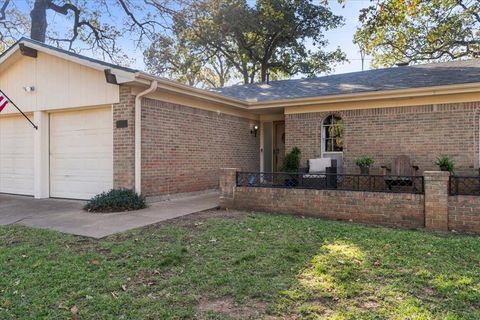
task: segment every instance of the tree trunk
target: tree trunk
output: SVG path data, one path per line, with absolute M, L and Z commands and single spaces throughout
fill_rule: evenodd
M 47 12 L 48 6 L 51 0 L 35 0 L 33 9 L 30 14 L 31 18 L 31 36 L 30 34 L 31 39 L 36 40 L 41 42 L 45 42 L 47 26 Z
M 267 80 L 268 67 L 267 66 L 265 63 L 262 63 L 261 68 L 261 82 L 266 82 Z

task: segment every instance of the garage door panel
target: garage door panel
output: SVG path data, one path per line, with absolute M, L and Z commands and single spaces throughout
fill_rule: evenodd
M 0 118 L 0 192 L 5 193 L 10 193 L 28 195 L 33 195 L 34 191 L 34 131 L 28 122 L 21 116 Z
M 50 192 L 52 197 L 88 199 L 99 193 L 112 188 L 113 184 L 113 138 L 111 108 L 105 108 L 73 112 L 51 113 L 50 118 Z

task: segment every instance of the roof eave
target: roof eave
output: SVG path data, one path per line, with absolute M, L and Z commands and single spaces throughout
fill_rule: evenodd
M 205 90 L 193 87 L 174 81 L 165 78 L 154 76 L 144 72 L 137 72 L 135 75 L 136 80 L 141 83 L 146 84 L 144 80 L 151 81 L 157 81 L 158 85 L 158 89 L 163 89 L 174 93 L 185 94 L 195 98 L 198 98 L 214 102 L 244 109 L 248 109 L 250 105 L 247 101 L 242 100 L 222 95 Z
M 253 110 L 280 107 L 287 107 L 304 106 L 321 104 L 346 102 L 376 100 L 402 98 L 409 97 L 409 98 L 455 94 L 480 92 L 480 82 L 471 83 L 450 85 L 427 87 L 378 91 L 368 92 L 343 94 L 335 95 L 288 99 L 284 99 L 265 101 L 249 102 L 249 109 Z

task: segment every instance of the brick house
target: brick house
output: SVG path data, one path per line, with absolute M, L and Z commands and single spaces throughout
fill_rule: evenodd
M 480 59 L 474 60 L 385 69 L 307 79 L 278 81 L 260 84 L 234 86 L 210 91 L 198 89 L 132 69 L 121 67 L 65 51 L 27 39 L 22 39 L 0 56 L 0 88 L 39 126 L 36 131 L 9 105 L 0 115 L 0 193 L 28 194 L 39 198 L 52 197 L 85 199 L 110 188 L 131 188 L 149 197 L 217 188 L 221 167 L 234 167 L 249 171 L 278 171 L 286 151 L 297 145 L 301 149 L 303 166 L 309 158 L 332 157 L 338 159 L 342 172 L 357 173 L 354 160 L 364 154 L 375 158 L 374 173 L 398 155 L 407 154 L 422 171 L 435 169 L 434 160 L 441 153 L 452 156 L 461 172 L 472 173 L 479 171 L 479 155 Z

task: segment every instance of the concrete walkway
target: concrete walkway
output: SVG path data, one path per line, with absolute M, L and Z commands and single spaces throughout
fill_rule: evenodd
M 48 229 L 66 233 L 96 238 L 102 238 L 109 235 L 152 224 L 178 217 L 218 207 L 218 192 L 209 192 L 207 193 L 158 202 L 150 203 L 148 208 L 136 211 L 118 213 L 100 214 L 87 213 L 81 209 L 86 202 L 71 200 L 47 199 L 35 199 L 28 197 L 0 194 L 0 225 L 20 224 L 27 226 Z

